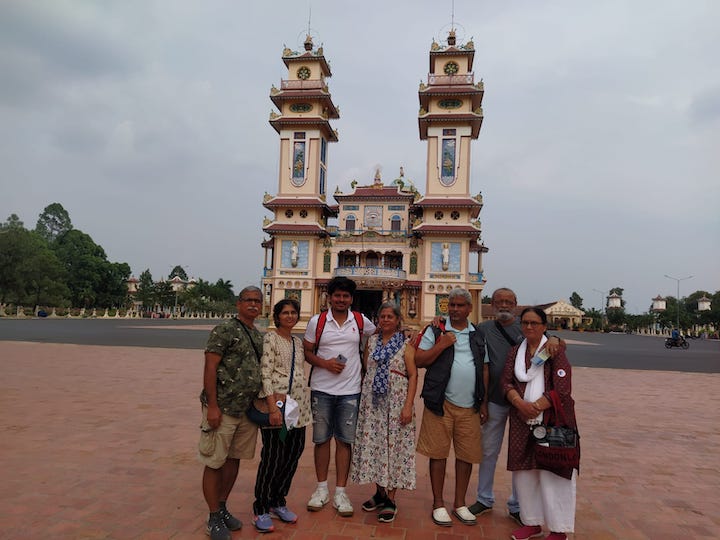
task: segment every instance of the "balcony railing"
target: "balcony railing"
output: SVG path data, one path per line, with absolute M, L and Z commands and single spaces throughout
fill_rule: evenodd
M 359 277 L 376 277 L 390 279 L 396 279 L 407 280 L 407 273 L 401 269 L 395 269 L 371 266 L 347 266 L 345 267 L 337 267 L 334 272 L 334 276 Z
M 472 85 L 474 81 L 474 73 L 467 73 L 469 74 L 457 75 L 442 75 L 428 74 L 428 80 L 429 84 L 434 85 Z
M 281 80 L 281 90 L 290 90 L 313 89 L 323 89 L 323 82 L 320 80 Z

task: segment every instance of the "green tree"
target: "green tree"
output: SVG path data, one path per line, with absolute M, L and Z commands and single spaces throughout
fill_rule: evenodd
M 212 299 L 217 301 L 234 303 L 235 295 L 233 290 L 233 286 L 230 280 L 223 280 L 221 277 L 212 287 L 211 295 Z
M 491 296 L 485 295 L 483 295 L 481 301 L 482 304 L 490 304 L 492 303 L 492 299 Z
M 169 280 L 176 276 L 180 277 L 183 281 L 188 281 L 188 277 L 186 272 L 182 265 L 176 265 L 169 274 L 168 279 Z
M 93 307 L 110 307 L 99 305 L 98 300 L 102 291 L 106 286 L 104 281 L 107 277 L 106 267 L 108 262 L 103 248 L 95 243 L 89 235 L 77 229 L 71 229 L 58 236 L 52 244 L 52 248 L 64 266 L 68 277 L 68 287 L 71 293 L 72 306 L 88 308 Z
M 585 312 L 585 316 L 591 318 L 592 320 L 590 327 L 590 329 L 598 331 L 603 329 L 603 319 L 604 315 L 602 311 L 595 308 L 591 308 Z
M 0 302 L 9 302 L 19 304 L 56 306 L 67 305 L 69 301 L 69 292 L 65 284 L 65 273 L 62 265 L 45 241 L 33 232 L 26 230 L 18 220 L 9 219 L 0 230 Z
M 162 281 L 155 284 L 155 303 L 159 305 L 162 310 L 166 310 L 174 305 L 174 302 L 176 297 L 172 285 L 169 281 Z
M 19 228 L 24 229 L 24 224 L 17 215 L 13 213 L 8 218 L 4 224 L 0 224 L 0 230 L 5 229 L 15 229 Z
M 99 307 L 126 307 L 129 303 L 129 296 L 127 286 L 127 281 L 131 273 L 131 267 L 126 263 L 117 263 L 105 261 L 105 264 L 100 268 L 103 276 L 96 292 L 96 305 Z
M 68 213 L 60 203 L 52 203 L 46 207 L 39 216 L 35 230 L 39 235 L 50 243 L 54 242 L 58 237 L 71 230 L 73 227 Z
M 155 285 L 153 281 L 152 275 L 149 269 L 146 269 L 139 275 L 137 298 L 141 303 L 145 310 L 150 310 L 154 307 L 155 301 Z
M 583 298 L 579 296 L 578 292 L 573 291 L 573 292 L 569 299 L 572 306 L 578 309 L 582 309 Z

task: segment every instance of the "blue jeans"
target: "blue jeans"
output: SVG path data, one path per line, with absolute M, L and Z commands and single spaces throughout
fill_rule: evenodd
M 510 407 L 488 402 L 488 420 L 483 426 L 483 460 L 479 468 L 479 473 L 477 493 L 477 501 L 488 507 L 493 507 L 495 500 L 493 490 L 494 477 L 496 465 L 501 448 Z M 519 504 L 517 500 L 513 474 L 512 493 L 507 502 L 508 510 L 513 513 L 519 512 Z
M 337 440 L 349 444 L 354 444 L 360 394 L 345 395 L 337 396 L 314 390 L 311 393 L 311 404 L 313 419 L 313 444 L 322 444 L 333 437 Z

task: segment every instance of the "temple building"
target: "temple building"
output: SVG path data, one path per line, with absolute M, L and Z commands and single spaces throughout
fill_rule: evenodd
M 265 257 L 262 284 L 265 297 L 264 314 L 269 314 L 275 301 L 294 296 L 301 304 L 300 330 L 312 315 L 327 308 L 327 282 L 334 276 L 348 276 L 359 285 L 352 307 L 372 318 L 382 301 L 391 300 L 400 306 L 406 325 L 417 327 L 437 314 L 446 314 L 448 293 L 454 288 L 463 287 L 472 293 L 474 309 L 470 320 L 481 321 L 480 309 L 483 286 L 482 255 L 487 250 L 482 243 L 479 216 L 482 206 L 482 195 L 471 195 L 471 142 L 478 138 L 482 122 L 483 82 L 475 82 L 473 63 L 475 50 L 472 41 L 459 45 L 452 30 L 443 44 L 433 41 L 430 49 L 428 81 L 419 85 L 419 138 L 427 143 L 425 190 L 423 195 L 405 175 L 401 166 L 397 177 L 385 182 L 378 170 L 365 186 L 353 180 L 349 194 L 336 189 L 331 203 L 327 198 L 330 143 L 338 143 L 338 134 L 329 123 L 341 114 L 332 99 L 327 82 L 332 74 L 321 47 L 315 49 L 311 36 L 306 38 L 303 51 L 283 50 L 282 59 L 289 72 L 278 88 L 273 86 L 269 97 L 279 112 L 271 112 L 270 123 L 280 137 L 277 194 L 266 193 L 262 204 L 274 215 L 263 222 Z

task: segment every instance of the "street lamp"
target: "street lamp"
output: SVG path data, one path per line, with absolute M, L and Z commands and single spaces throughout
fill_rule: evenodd
M 678 278 L 668 275 L 664 275 L 664 277 L 677 281 L 677 296 L 676 298 L 677 308 L 676 327 L 679 332 L 680 330 L 679 318 L 680 310 L 680 281 L 691 279 L 693 275 L 682 278 Z

